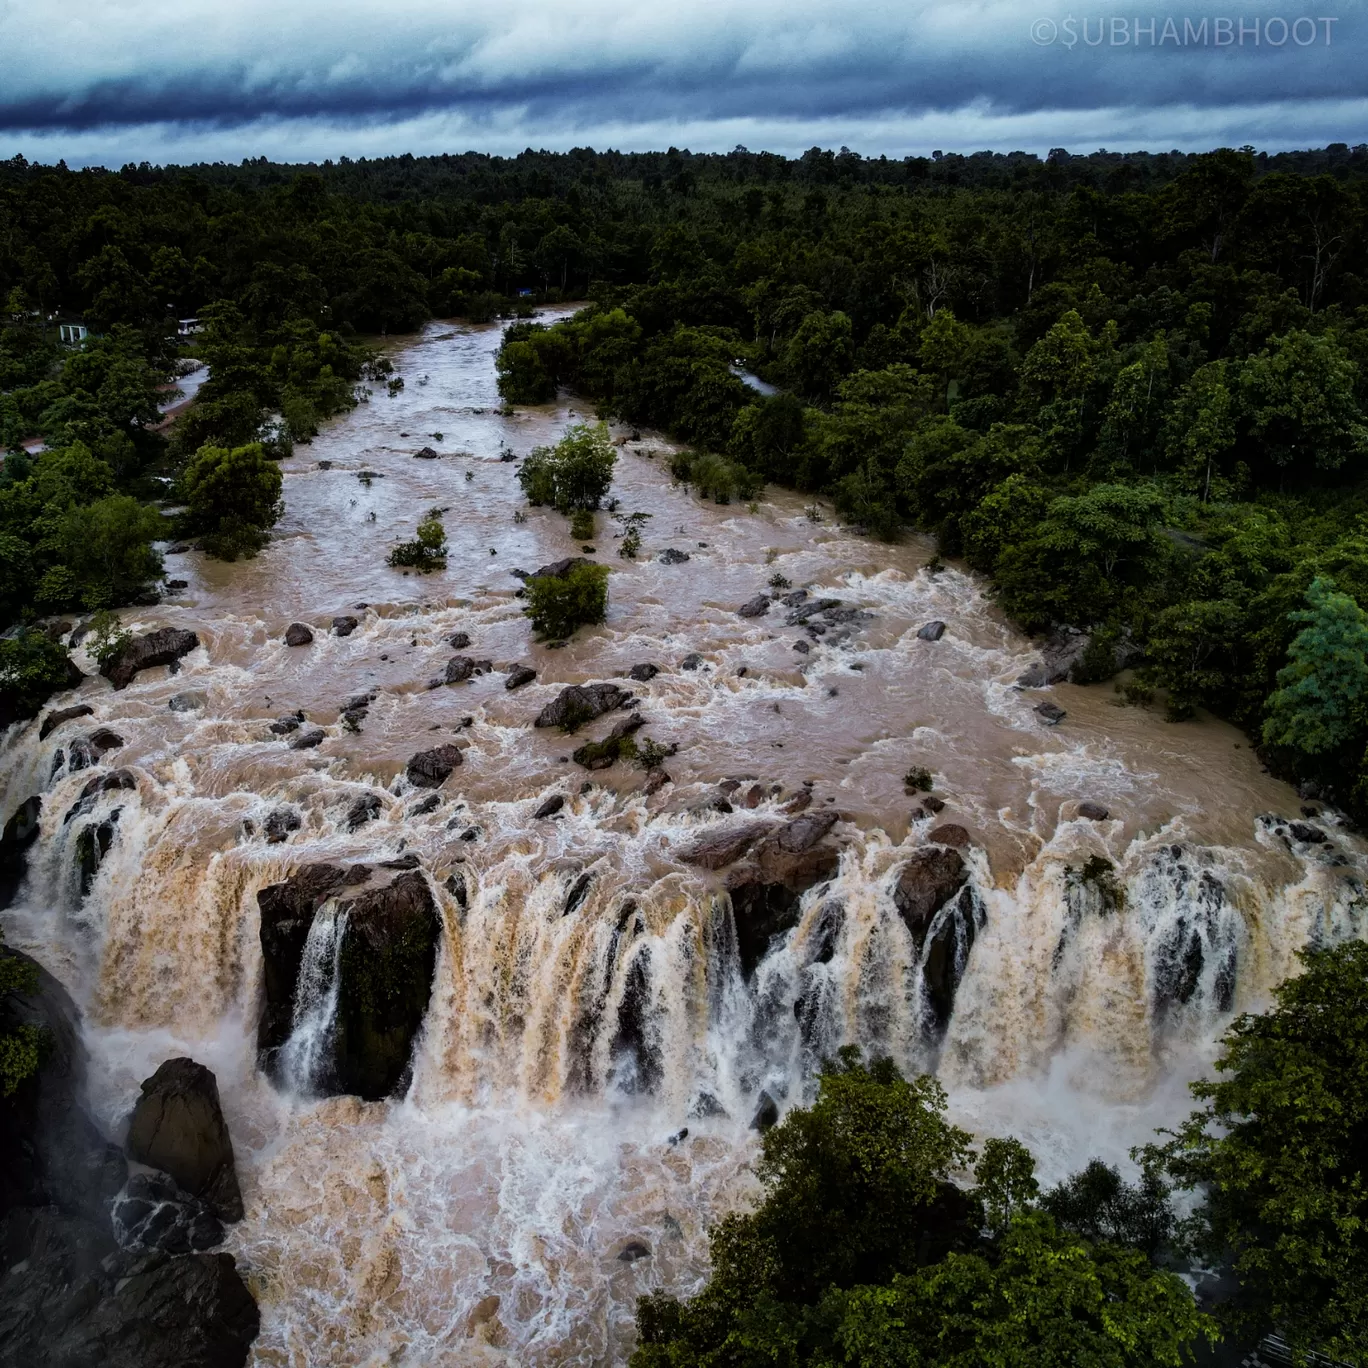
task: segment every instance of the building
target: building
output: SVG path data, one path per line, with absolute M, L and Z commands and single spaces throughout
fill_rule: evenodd
M 89 335 L 89 329 L 82 323 L 61 323 L 58 330 L 60 343 L 71 345 L 79 345 L 85 341 Z

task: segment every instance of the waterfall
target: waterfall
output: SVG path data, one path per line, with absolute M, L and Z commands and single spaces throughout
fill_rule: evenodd
M 330 900 L 317 912 L 307 934 L 296 989 L 291 1032 L 279 1055 L 279 1077 L 294 1093 L 308 1097 L 325 1086 L 334 1036 L 340 984 L 341 955 L 346 931 L 347 913 Z

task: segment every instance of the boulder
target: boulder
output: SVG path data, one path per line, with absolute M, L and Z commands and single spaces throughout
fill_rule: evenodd
M 415 458 L 427 460 L 434 460 L 439 458 L 439 453 L 429 446 L 425 445 L 414 453 Z
M 557 814 L 564 808 L 566 800 L 564 794 L 555 794 L 543 801 L 538 807 L 533 814 L 534 819 L 543 819 L 551 817 Z
M 53 731 L 66 722 L 94 714 L 94 708 L 84 703 L 66 708 L 55 710 L 47 715 L 40 726 L 39 739 L 43 740 Z
M 654 769 L 648 775 L 642 789 L 646 796 L 652 796 L 667 785 L 673 782 L 670 776 L 663 769 Z
M 729 872 L 726 882 L 731 901 L 742 973 L 749 979 L 776 937 L 795 926 L 803 893 L 833 876 L 839 863 L 839 850 L 824 840 L 840 817 L 832 811 L 808 811 L 770 831 L 751 851 L 746 861 Z
M 632 698 L 632 694 L 612 682 L 568 686 L 541 710 L 534 722 L 536 728 L 557 727 L 570 732 L 598 717 L 622 707 Z
M 311 629 L 303 623 L 295 622 L 288 627 L 284 635 L 284 641 L 287 646 L 296 647 L 307 645 L 313 643 L 314 635 Z
M 757 1100 L 757 1105 L 749 1125 L 750 1129 L 762 1132 L 769 1130 L 779 1122 L 779 1111 L 777 1101 L 766 1091 L 762 1090 Z
M 505 690 L 512 691 L 536 680 L 536 671 L 524 665 L 518 665 L 510 669 L 505 680 Z
M 290 750 L 303 750 L 317 748 L 326 738 L 326 734 L 321 728 L 311 727 L 301 731 L 293 737 L 289 743 Z
M 168 701 L 168 709 L 174 712 L 192 712 L 204 709 L 207 705 L 207 697 L 202 691 L 182 691 L 170 697 Z
M 125 743 L 121 736 L 108 728 L 101 728 L 90 734 L 88 740 L 91 748 L 97 756 L 102 757 L 108 751 L 121 748 Z
M 0 908 L 9 907 L 17 893 L 27 870 L 27 852 L 39 835 L 39 822 L 42 806 L 41 796 L 33 795 L 22 802 L 8 819 L 0 836 Z
M 695 671 L 703 667 L 705 662 L 704 657 L 699 653 L 695 652 L 687 655 L 681 662 L 681 669 L 688 671 Z
M 930 831 L 927 837 L 928 841 L 962 850 L 967 848 L 972 842 L 970 834 L 966 828 L 956 823 L 943 823 Z
M 318 909 L 334 894 L 368 880 L 369 870 L 363 865 L 344 867 L 316 863 L 296 870 L 286 881 L 265 887 L 257 895 L 263 964 L 264 1008 L 258 1027 L 258 1049 L 267 1065 L 290 1034 L 294 995 L 309 928 Z
M 49 1206 L 12 1212 L 0 1225 L 0 1240 L 6 1255 L 5 1299 L 0 1299 L 0 1363 L 38 1368 L 243 1368 L 261 1324 L 257 1307 L 229 1254 L 194 1253 L 175 1258 L 164 1252 L 126 1253 L 114 1248 L 107 1216 L 98 1222 Z
M 468 633 L 459 630 L 448 639 L 449 646 L 454 650 L 461 651 L 470 646 L 471 639 Z
M 793 649 L 802 654 L 808 654 L 811 648 L 808 642 L 800 638 L 793 643 Z
M 786 624 L 791 626 L 804 624 L 811 618 L 820 614 L 827 614 L 833 610 L 841 609 L 843 605 L 840 600 L 833 598 L 818 598 L 816 599 L 806 599 L 796 604 L 786 616 Z
M 577 566 L 595 564 L 595 562 L 583 556 L 566 558 L 544 566 L 526 576 L 526 580 L 547 577 L 559 578 L 564 576 Z
M 462 762 L 462 752 L 453 744 L 448 744 L 418 753 L 411 758 L 406 769 L 407 778 L 415 787 L 427 789 L 438 788 Z
M 166 627 L 133 639 L 116 658 L 101 668 L 101 672 L 108 678 L 117 691 L 126 688 L 140 671 L 155 667 L 172 665 L 199 646 L 199 637 L 192 631 Z
M 168 578 L 165 582 L 167 590 L 180 590 L 188 588 L 188 581 L 184 579 L 172 578 Z
M 965 884 L 968 876 L 963 859 L 956 850 L 938 846 L 921 848 L 914 853 L 900 872 L 893 889 L 893 899 L 896 909 L 910 932 L 919 951 L 935 915 Z
M 345 871 L 328 865 L 304 868 L 284 884 L 270 886 L 259 894 L 266 1002 L 257 1040 L 268 1069 L 278 1062 L 278 1050 L 289 1038 L 305 943 L 316 912 L 329 898 L 336 897 L 341 940 L 337 948 L 337 1014 L 311 1084 L 324 1093 L 352 1093 L 374 1101 L 407 1089 L 412 1045 L 428 1006 L 441 926 L 436 904 L 424 875 L 416 869 L 399 872 L 387 883 L 371 885 L 364 866 Z
M 1066 681 L 1072 677 L 1075 667 L 1079 665 L 1091 641 L 1090 634 L 1077 628 L 1065 626 L 1057 629 L 1045 638 L 1041 645 L 1041 658 L 1016 680 L 1020 688 L 1039 688 Z
M 1093 821 L 1106 821 L 1110 815 L 1109 809 L 1105 806 L 1089 799 L 1078 804 L 1077 815 L 1082 818 Z
M 738 615 L 749 618 L 761 616 L 768 613 L 771 601 L 770 597 L 765 594 L 757 594 L 740 606 L 737 610 Z
M 408 809 L 407 816 L 411 818 L 430 814 L 437 809 L 441 801 L 440 795 L 433 793 L 420 800 Z
M 665 565 L 675 565 L 689 562 L 690 558 L 689 553 L 673 548 L 666 548 L 657 557 L 658 562 Z
M 660 673 L 659 667 L 651 663 L 640 663 L 632 667 L 628 672 L 628 678 L 638 682 L 648 682 Z
M 946 625 L 943 621 L 935 620 L 923 625 L 917 632 L 917 639 L 931 642 L 938 641 L 944 633 Z
M 289 807 L 280 807 L 270 811 L 265 820 L 263 826 L 267 842 L 271 844 L 283 843 L 292 832 L 301 829 L 302 820 L 298 812 Z
M 346 825 L 348 832 L 354 832 L 362 826 L 378 817 L 383 807 L 382 798 L 378 794 L 370 793 L 359 796 L 350 806 L 346 818 Z
M 1049 699 L 1035 706 L 1033 711 L 1048 725 L 1058 725 L 1067 715 L 1067 711 Z
M 470 679 L 474 672 L 476 663 L 471 657 L 464 655 L 457 655 L 448 661 L 441 683 L 452 684 L 464 682 Z
M 186 1192 L 203 1200 L 223 1221 L 240 1221 L 243 1209 L 230 1136 L 222 1112 L 214 1073 L 189 1058 L 180 1057 L 166 1061 L 144 1082 L 129 1125 L 126 1147 L 131 1158 L 167 1174 Z
M 359 621 L 356 617 L 349 615 L 339 615 L 332 619 L 331 626 L 333 634 L 339 637 L 346 637 L 352 634 L 359 626 Z
M 771 822 L 753 821 L 734 826 L 715 828 L 702 834 L 680 851 L 678 857 L 682 862 L 710 870 L 718 870 L 736 861 L 758 840 L 772 829 Z

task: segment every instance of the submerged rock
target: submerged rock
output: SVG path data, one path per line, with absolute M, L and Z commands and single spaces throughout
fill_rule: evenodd
M 108 678 L 117 691 L 126 688 L 140 671 L 155 667 L 172 665 L 199 646 L 199 637 L 192 631 L 166 627 L 132 640 L 116 658 L 101 668 L 101 673 Z
M 930 642 L 938 641 L 944 633 L 946 625 L 943 621 L 935 620 L 927 623 L 918 630 L 917 635 L 918 639 Z
M 1033 710 L 1047 725 L 1058 725 L 1067 715 L 1066 710 L 1051 700 L 1047 700 L 1035 706 Z
M 643 663 L 633 666 L 628 672 L 628 678 L 638 682 L 648 682 L 660 673 L 659 667 L 652 663 Z
M 524 665 L 518 665 L 510 669 L 505 681 L 505 690 L 512 691 L 536 680 L 536 671 Z
M 1079 802 L 1077 809 L 1077 815 L 1082 818 L 1094 821 L 1106 821 L 1111 814 L 1106 806 L 1090 800 Z
M 737 610 L 738 615 L 746 618 L 762 616 L 768 613 L 771 601 L 770 597 L 765 594 L 757 594 L 740 606 Z
M 359 621 L 356 617 L 349 615 L 340 615 L 333 618 L 331 624 L 333 634 L 339 637 L 346 637 L 352 634 L 359 626 Z
M 186 1192 L 203 1200 L 223 1220 L 233 1222 L 242 1219 L 243 1207 L 230 1135 L 222 1111 L 214 1073 L 191 1059 L 182 1057 L 166 1061 L 144 1082 L 129 1125 L 127 1149 L 131 1158 L 167 1173 Z
M 533 814 L 534 819 L 544 819 L 557 815 L 564 807 L 566 799 L 564 794 L 556 794 L 548 798 L 540 804 Z
M 687 563 L 691 559 L 689 553 L 673 548 L 667 548 L 658 555 L 657 560 L 660 564 L 673 565 Z

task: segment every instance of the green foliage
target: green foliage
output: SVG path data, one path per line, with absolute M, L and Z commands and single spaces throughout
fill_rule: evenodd
M 639 1300 L 634 1368 L 681 1368 L 712 1364 L 744 1368 L 797 1363 L 975 1368 L 1074 1363 L 1132 1368 L 1185 1363 L 1192 1340 L 1211 1329 L 1178 1278 L 1154 1268 L 1144 1253 L 1061 1230 L 1049 1214 L 1033 1208 L 1037 1188 L 1031 1156 L 1016 1140 L 989 1140 L 973 1169 L 977 1186 L 965 1194 L 949 1178 L 970 1165 L 969 1136 L 944 1121 L 945 1095 L 934 1079 L 904 1080 L 888 1059 L 862 1067 L 854 1050 L 824 1068 L 814 1105 L 795 1109 L 764 1136 L 757 1171 L 765 1193 L 754 1212 L 729 1214 L 710 1233 L 711 1279 L 686 1303 L 659 1292 Z
M 1340 749 L 1363 729 L 1363 705 L 1368 699 L 1368 614 L 1348 595 L 1336 592 L 1333 580 L 1317 576 L 1306 591 L 1307 608 L 1288 615 L 1291 621 L 1307 624 L 1288 648 L 1288 665 L 1277 674 L 1278 689 L 1268 698 L 1268 717 L 1262 732 L 1268 744 L 1292 747 L 1311 756 Z
M 738 463 L 710 452 L 680 451 L 671 458 L 670 467 L 672 476 L 681 482 L 692 486 L 701 497 L 708 498 L 719 504 L 729 504 L 733 499 L 750 500 L 763 489 L 763 480 L 757 473 Z
M 1368 945 L 1355 940 L 1335 948 L 1303 951 L 1303 972 L 1277 989 L 1275 1007 L 1265 1015 L 1239 1017 L 1227 1033 L 1215 1067 L 1221 1077 L 1192 1085 L 1193 1094 L 1204 1104 L 1152 1155 L 1179 1188 L 1194 1192 L 1199 1206 L 1182 1233 L 1195 1253 L 1209 1260 L 1231 1259 L 1241 1282 L 1238 1295 L 1218 1311 L 1231 1324 L 1253 1334 L 1275 1328 L 1294 1345 L 1355 1363 L 1368 1354 L 1368 1245 L 1363 1237 L 1368 1211 L 1364 1166 L 1368 1128 Z
M 393 568 L 411 567 L 425 573 L 445 568 L 447 561 L 447 535 L 440 516 L 441 510 L 434 509 L 418 524 L 416 540 L 399 544 L 392 549 L 387 558 L 387 564 Z
M 0 1025 L 0 1096 L 10 1097 L 24 1081 L 36 1073 L 41 1064 L 47 1042 L 46 1033 L 39 1027 L 30 1023 L 22 1023 L 7 1029 Z M 5 1001 L 12 995 L 31 995 L 38 989 L 37 966 L 6 951 L 0 936 L 0 1014 L 4 1009 Z
M 675 753 L 673 747 L 659 743 L 647 736 L 637 745 L 635 761 L 640 768 L 649 772 L 660 768 L 666 759 Z
M 606 621 L 608 598 L 608 568 L 601 565 L 582 563 L 573 566 L 562 576 L 534 576 L 525 582 L 527 604 L 524 610 L 536 632 L 545 639 L 568 639 L 580 625 L 594 625 Z
M 87 650 L 102 672 L 118 658 L 132 641 L 132 633 L 123 627 L 117 614 L 107 609 L 101 609 L 91 618 L 85 643 Z
M 904 785 L 911 789 L 922 792 L 930 792 L 934 786 L 934 777 L 931 771 L 925 766 L 914 766 L 905 773 L 903 779 Z
M 1169 1200 L 1169 1189 L 1152 1164 L 1145 1167 L 1139 1183 L 1125 1183 L 1117 1169 L 1095 1159 L 1079 1172 L 1043 1196 L 1040 1205 L 1061 1227 L 1095 1242 L 1136 1248 L 1153 1260 L 1172 1235 L 1174 1222 Z
M 631 514 L 613 514 L 623 530 L 622 540 L 619 550 L 620 557 L 626 559 L 635 559 L 641 548 L 641 532 L 645 524 L 653 515 L 642 512 L 635 512 Z
M 595 523 L 593 512 L 586 508 L 579 508 L 572 511 L 570 526 L 570 534 L 576 541 L 589 541 L 594 537 Z
M 563 513 L 597 509 L 611 485 L 616 456 L 605 423 L 595 425 L 579 424 L 571 426 L 554 448 L 537 448 L 523 463 L 518 474 L 519 481 L 532 506 L 550 505 Z
M 22 631 L 14 636 L 0 639 L 0 726 L 16 719 L 33 717 L 51 694 L 67 686 L 71 666 L 67 652 L 61 645 L 36 632 Z
M 204 547 L 211 554 L 231 561 L 241 554 L 251 555 L 265 543 L 267 532 L 283 513 L 281 474 L 278 467 L 268 459 L 259 442 L 231 449 L 211 446 L 202 447 L 187 464 L 181 476 L 181 486 L 186 503 L 185 523 L 188 533 L 201 536 Z

